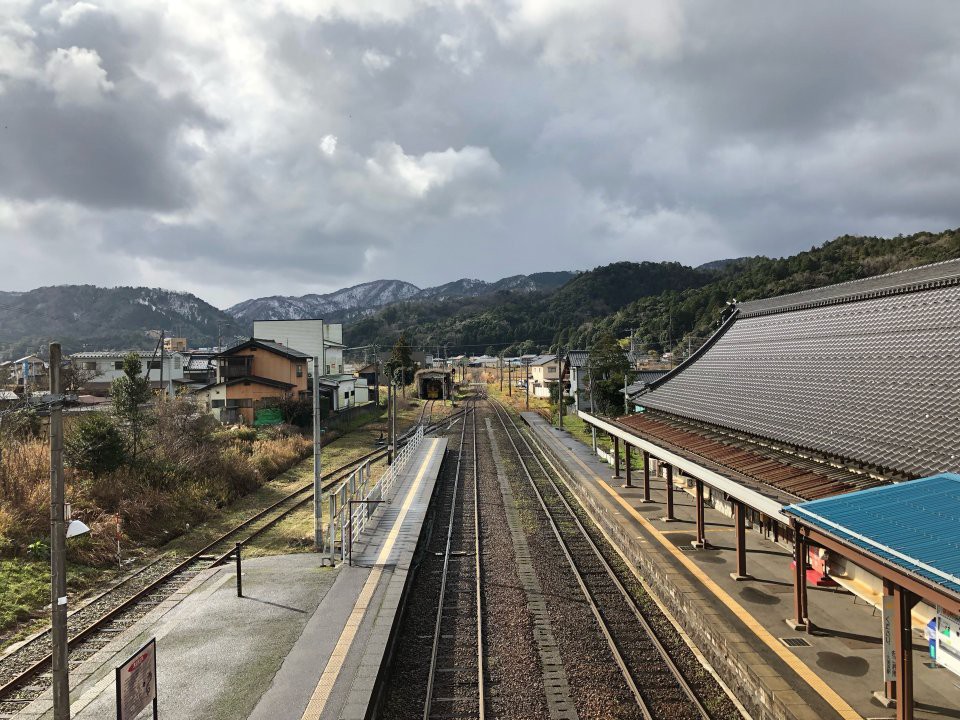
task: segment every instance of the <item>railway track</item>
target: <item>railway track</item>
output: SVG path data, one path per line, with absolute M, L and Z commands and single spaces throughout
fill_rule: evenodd
M 537 452 L 506 410 L 494 400 L 492 406 L 522 470 L 608 646 L 611 654 L 634 698 L 641 715 L 647 720 L 666 718 L 681 720 L 710 719 L 712 715 L 679 668 L 564 496 L 554 479 L 563 477 L 550 458 Z
M 162 557 L 131 574 L 72 613 L 68 621 L 69 664 L 74 667 L 103 647 L 118 633 L 129 627 L 186 583 L 203 569 L 221 564 L 230 557 L 238 543 L 242 545 L 267 531 L 291 513 L 313 499 L 313 481 L 287 494 L 276 502 L 222 534 L 188 557 Z M 35 699 L 49 686 L 48 670 L 51 657 L 51 638 L 49 628 L 0 659 L 0 718 L 13 715 Z M 322 490 L 326 491 L 338 485 L 358 466 L 368 461 L 376 461 L 386 456 L 386 448 L 379 448 L 324 474 Z M 463 415 L 463 410 L 426 427 L 431 432 Z M 398 446 L 406 442 L 405 437 L 398 438 Z
M 481 562 L 476 414 L 474 410 L 465 414 L 461 430 L 454 482 L 443 492 L 450 495 L 446 536 L 423 713 L 423 720 L 446 718 L 485 718 L 485 683 L 481 574 Z M 468 439 L 467 424 L 471 426 Z

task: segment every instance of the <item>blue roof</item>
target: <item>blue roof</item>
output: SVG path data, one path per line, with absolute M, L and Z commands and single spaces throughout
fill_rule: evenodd
M 888 562 L 956 593 L 960 593 L 960 474 L 944 473 L 935 476 L 787 506 L 784 512 L 800 519 L 804 525 L 815 527 Z

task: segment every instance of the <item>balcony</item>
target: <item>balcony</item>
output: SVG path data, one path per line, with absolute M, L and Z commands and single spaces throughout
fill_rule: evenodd
M 232 356 L 218 359 L 218 378 L 220 382 L 252 376 L 253 356 Z

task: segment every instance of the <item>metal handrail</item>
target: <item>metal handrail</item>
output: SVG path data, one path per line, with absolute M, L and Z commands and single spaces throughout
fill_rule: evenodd
M 348 542 L 352 543 L 365 529 L 372 514 L 370 506 L 387 499 L 393 485 L 421 444 L 425 434 L 425 427 L 421 423 L 402 449 L 397 452 L 393 463 L 380 477 L 368 491 L 367 489 L 370 478 L 370 464 L 366 463 L 349 476 L 345 481 L 329 494 L 330 516 L 327 543 L 327 550 L 332 562 L 336 552 L 336 540 L 340 540 L 340 560 L 346 559 L 349 550 L 347 546 Z M 351 509 L 351 501 L 355 505 Z

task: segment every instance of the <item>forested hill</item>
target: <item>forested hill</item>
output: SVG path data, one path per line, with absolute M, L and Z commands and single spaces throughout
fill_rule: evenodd
M 617 263 L 584 272 L 554 292 L 519 296 L 508 292 L 481 298 L 434 303 L 416 302 L 393 305 L 345 329 L 351 346 L 374 343 L 389 347 L 403 331 L 412 345 L 435 348 L 449 342 L 450 352 L 489 353 L 545 350 L 560 341 L 565 346 L 588 347 L 600 332 L 611 332 L 622 338 L 633 330 L 642 348 L 661 352 L 695 346 L 713 331 L 726 302 L 734 298 L 740 301 L 783 294 L 960 257 L 960 229 L 935 233 L 922 233 L 891 238 L 845 236 L 793 256 L 775 259 L 760 256 L 713 263 L 694 269 L 675 263 Z

